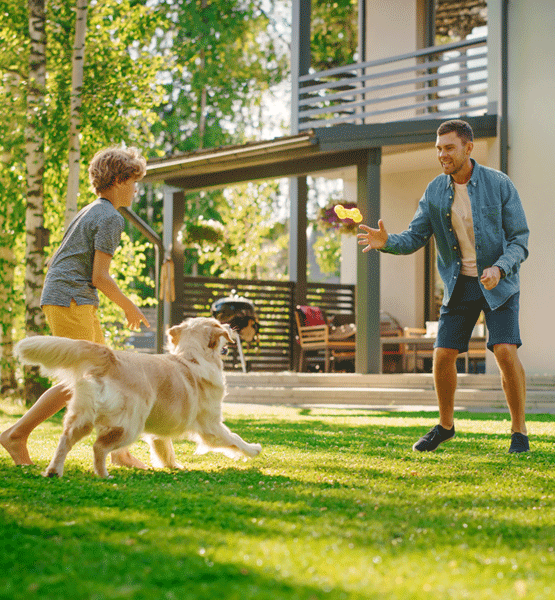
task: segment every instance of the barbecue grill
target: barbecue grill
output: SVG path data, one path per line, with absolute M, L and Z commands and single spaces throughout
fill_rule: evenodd
M 254 305 L 250 300 L 234 294 L 217 300 L 212 304 L 211 311 L 212 316 L 224 324 L 228 324 L 232 328 L 237 344 L 237 348 L 241 362 L 243 372 L 247 371 L 243 353 L 242 341 L 249 345 L 253 342 L 259 343 L 259 331 L 260 327 Z

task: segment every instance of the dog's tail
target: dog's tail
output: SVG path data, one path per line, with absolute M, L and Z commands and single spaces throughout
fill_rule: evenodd
M 102 345 L 82 340 L 74 340 L 62 337 L 48 336 L 32 336 L 21 341 L 15 346 L 14 353 L 23 364 L 40 366 L 41 372 L 45 375 L 54 377 L 68 384 L 88 374 L 93 375 L 103 375 L 117 360 L 113 351 Z

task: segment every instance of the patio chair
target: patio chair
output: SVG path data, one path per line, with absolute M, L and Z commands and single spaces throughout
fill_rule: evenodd
M 331 353 L 335 351 L 340 352 L 343 359 L 347 355 L 354 357 L 356 344 L 355 339 L 356 327 L 352 324 L 347 324 L 332 329 L 326 320 L 324 312 L 318 307 L 297 305 L 295 313 L 300 348 L 300 354 L 298 368 L 299 373 L 305 370 L 306 362 L 306 352 L 323 350 L 325 355 L 325 372 L 330 372 L 331 358 Z

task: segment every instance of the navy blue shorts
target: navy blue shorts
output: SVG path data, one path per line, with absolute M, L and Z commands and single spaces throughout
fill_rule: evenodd
M 522 343 L 520 338 L 519 321 L 519 293 L 514 294 L 499 308 L 492 310 L 485 299 L 477 278 L 460 275 L 455 286 L 453 293 L 447 306 L 441 306 L 437 338 L 434 347 L 458 349 L 460 353 L 467 351 L 472 332 L 482 311 L 484 312 L 488 335 L 487 348 L 492 351 L 496 344 L 511 344 L 520 347 Z

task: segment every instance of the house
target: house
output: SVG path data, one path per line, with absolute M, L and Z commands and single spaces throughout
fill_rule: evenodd
M 555 160 L 552 146 L 555 135 L 555 17 L 551 0 L 404 0 L 381 1 L 359 0 L 359 62 L 316 74 L 310 68 L 310 0 L 293 0 L 292 63 L 292 135 L 233 147 L 212 149 L 150 162 L 146 181 L 163 180 L 167 186 L 165 247 L 171 246 L 177 274 L 182 266 L 176 235 L 183 216 L 183 192 L 273 177 L 291 177 L 290 273 L 300 302 L 306 290 L 306 215 L 307 175 L 318 174 L 343 179 L 346 198 L 356 201 L 368 225 L 382 217 L 391 233 L 405 229 L 428 182 L 439 173 L 434 146 L 437 126 L 446 119 L 460 116 L 472 124 L 476 137 L 473 157 L 482 164 L 507 172 L 520 192 L 530 227 L 530 257 L 521 270 L 521 326 L 524 343 L 520 354 L 529 374 L 555 374 L 554 348 L 555 316 L 551 306 L 555 293 L 555 203 L 551 197 L 551 173 L 555 172 Z M 361 254 L 355 245 L 343 252 L 345 277 L 356 283 L 357 331 L 356 372 L 377 373 L 379 369 L 379 311 L 384 308 L 406 326 L 421 326 L 437 312 L 437 290 L 433 246 L 404 258 L 376 253 Z M 435 46 L 436 14 L 442 13 L 442 23 L 463 30 L 487 18 L 487 31 L 441 46 Z M 487 370 L 495 370 L 492 356 L 487 357 Z M 176 293 L 181 285 L 176 274 Z M 349 255 L 357 263 L 347 264 Z

